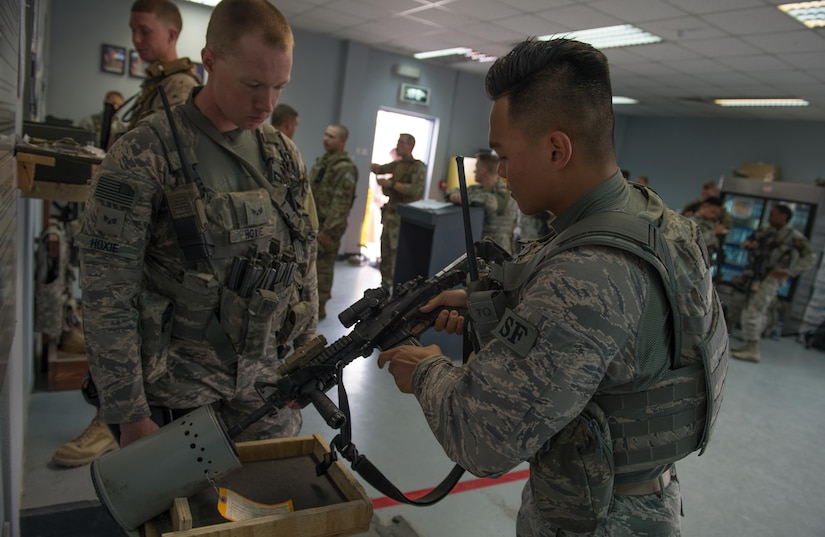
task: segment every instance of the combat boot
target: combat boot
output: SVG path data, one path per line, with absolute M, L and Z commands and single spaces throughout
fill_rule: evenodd
M 57 450 L 51 459 L 60 466 L 73 467 L 89 464 L 103 455 L 118 448 L 118 444 L 109 428 L 97 415 L 87 428 Z
M 760 354 L 759 341 L 748 341 L 745 346 L 731 350 L 731 354 L 734 358 L 746 361 L 759 362 L 761 358 Z

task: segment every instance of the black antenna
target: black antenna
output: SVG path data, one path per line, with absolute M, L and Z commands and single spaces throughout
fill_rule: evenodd
M 198 186 L 199 192 L 203 190 L 200 178 L 195 171 L 188 160 L 182 144 L 180 138 L 176 123 L 172 115 L 172 111 L 163 85 L 158 85 L 157 89 L 162 101 L 163 107 L 168 119 L 173 140 L 178 151 L 178 155 L 180 160 L 183 175 L 186 183 L 193 183 Z
M 465 172 L 464 167 L 464 156 L 455 156 L 457 166 L 464 228 L 466 251 L 470 281 L 477 281 L 479 277 L 477 260 L 475 252 L 471 224 Z

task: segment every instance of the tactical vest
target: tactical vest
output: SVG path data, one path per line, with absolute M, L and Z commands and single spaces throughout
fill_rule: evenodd
M 258 358 L 272 353 L 271 343 L 288 344 L 309 320 L 312 308 L 301 300 L 302 277 L 309 261 L 305 245 L 314 239 L 314 227 L 302 203 L 307 187 L 296 161 L 278 132 L 261 127 L 256 132 L 267 168 L 265 175 L 253 171 L 254 167 L 230 151 L 234 159 L 255 178 L 261 188 L 238 192 L 206 192 L 200 189 L 215 249 L 209 259 L 191 263 L 181 282 L 157 270 L 151 273 L 147 283 L 160 295 L 173 303 L 174 317 L 171 336 L 194 340 L 207 339 L 224 362 L 232 362 L 242 355 Z M 171 189 L 183 182 L 181 159 L 164 114 L 155 114 L 144 121 L 156 133 L 164 149 L 173 179 L 163 189 Z M 233 268 L 239 258 L 273 274 L 273 286 L 263 286 L 261 281 L 255 282 L 249 293 L 229 283 L 233 276 Z M 149 331 L 157 331 L 157 324 L 162 324 L 163 301 L 154 296 L 140 297 L 151 309 L 142 308 L 142 322 Z M 197 163 L 192 140 L 183 136 L 184 150 L 192 167 Z M 144 362 L 152 360 L 149 356 L 144 356 Z M 200 170 L 205 175 L 211 170 Z
M 708 256 L 696 224 L 665 208 L 661 199 L 651 190 L 636 185 L 648 199 L 647 210 L 637 216 L 615 211 L 595 214 L 578 222 L 558 235 L 540 254 L 521 264 L 509 264 L 514 270 L 508 275 L 507 265 L 501 277 L 511 308 L 517 298 L 514 292 L 538 263 L 571 248 L 596 245 L 622 249 L 643 259 L 654 267 L 660 275 L 671 310 L 674 340 L 669 372 L 651 386 L 628 393 L 609 390 L 596 392 L 593 400 L 607 417 L 612 447 L 616 483 L 633 482 L 646 471 L 669 464 L 707 446 L 720 409 L 728 359 L 728 335 L 719 300 L 712 283 Z
M 804 253 L 794 243 L 795 236 L 807 242 L 803 234 L 788 225 L 778 230 L 773 229 L 757 232 L 756 237 L 760 244 L 759 248 L 753 252 L 749 261 L 752 268 L 760 268 L 757 278 L 761 280 L 774 270 L 781 269 L 793 269 Z
M 150 111 L 154 110 L 152 104 L 158 95 L 157 88 L 165 78 L 171 75 L 179 73 L 185 73 L 189 75 L 199 83 L 201 82 L 197 76 L 192 71 L 194 64 L 189 58 L 178 58 L 178 59 L 166 62 L 155 62 L 146 68 L 147 78 L 141 86 L 141 90 L 134 105 L 124 115 L 124 120 L 129 122 L 129 129 L 134 128 L 139 120 Z

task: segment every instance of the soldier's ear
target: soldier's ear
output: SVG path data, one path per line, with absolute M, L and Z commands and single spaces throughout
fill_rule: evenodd
M 204 69 L 207 73 L 212 73 L 216 57 L 215 56 L 214 51 L 208 48 L 203 48 L 201 52 L 201 56 L 202 62 Z

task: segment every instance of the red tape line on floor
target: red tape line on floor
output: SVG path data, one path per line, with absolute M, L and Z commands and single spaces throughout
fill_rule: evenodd
M 515 481 L 524 480 L 529 477 L 529 468 L 508 473 L 496 479 L 486 478 L 479 478 L 459 482 L 452 490 L 449 494 L 452 494 L 469 491 Z M 387 496 L 372 499 L 373 509 L 378 509 L 400 504 Z M 422 497 L 433 489 L 423 489 L 406 493 L 405 494 L 408 498 L 415 499 Z

